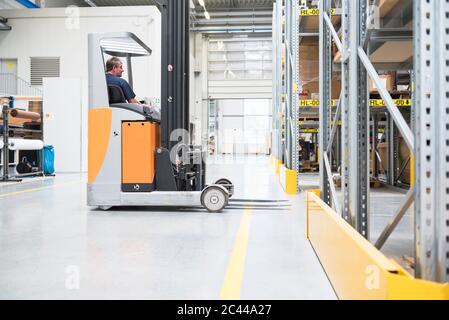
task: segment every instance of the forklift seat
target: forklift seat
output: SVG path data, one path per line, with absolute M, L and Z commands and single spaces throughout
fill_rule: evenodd
M 127 103 L 125 96 L 122 90 L 119 86 L 115 85 L 108 85 L 108 92 L 109 102 L 112 106 L 112 104 Z

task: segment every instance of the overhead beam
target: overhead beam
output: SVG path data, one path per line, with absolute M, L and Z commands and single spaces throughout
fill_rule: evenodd
M 259 16 L 272 16 L 272 11 L 267 11 L 247 10 L 237 11 L 230 9 L 231 10 L 217 11 L 208 11 L 210 15 L 211 18 L 218 17 L 231 17 L 250 16 L 254 16 L 252 17 Z M 197 11 L 196 17 L 203 17 L 204 15 L 202 11 Z

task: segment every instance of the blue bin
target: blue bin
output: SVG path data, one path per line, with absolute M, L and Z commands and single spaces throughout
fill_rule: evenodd
M 51 145 L 45 145 L 44 148 L 44 174 L 51 175 L 55 173 L 54 162 L 55 156 L 54 147 Z

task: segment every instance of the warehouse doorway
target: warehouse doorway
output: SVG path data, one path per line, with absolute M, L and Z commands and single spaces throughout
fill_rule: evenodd
M 224 99 L 222 100 L 214 100 L 210 102 L 209 123 L 210 132 L 209 135 L 209 148 L 210 154 L 219 154 L 223 155 L 230 154 L 240 155 L 244 154 L 253 155 L 266 155 L 270 154 L 271 144 L 271 99 Z

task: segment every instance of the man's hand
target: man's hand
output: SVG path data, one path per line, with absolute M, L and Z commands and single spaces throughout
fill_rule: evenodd
M 135 104 L 141 104 L 140 101 L 139 101 L 134 98 L 129 100 L 128 99 L 128 103 Z

